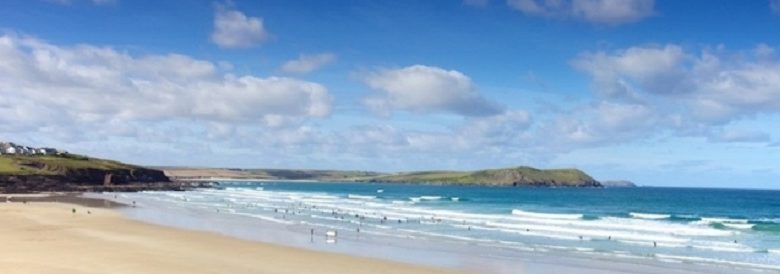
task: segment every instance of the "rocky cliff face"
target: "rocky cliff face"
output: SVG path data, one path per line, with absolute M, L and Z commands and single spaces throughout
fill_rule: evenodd
M 124 190 L 128 191 L 137 190 L 141 190 L 146 188 L 153 189 L 177 189 L 179 185 L 171 183 L 168 177 L 165 176 L 162 171 L 142 168 L 132 169 L 87 169 L 76 169 L 67 171 L 64 175 L 0 175 L 0 192 L 9 192 L 18 193 L 44 191 L 117 191 Z
M 170 182 L 169 178 L 164 175 L 163 171 L 141 168 L 136 169 L 120 169 L 112 170 L 90 169 L 85 169 L 69 170 L 65 176 L 69 181 L 93 185 L 118 185 L 132 183 L 163 182 Z

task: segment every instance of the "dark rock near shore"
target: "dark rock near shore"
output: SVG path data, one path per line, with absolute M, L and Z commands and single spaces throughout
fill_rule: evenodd
M 120 182 L 109 184 L 104 184 L 102 178 L 98 181 L 98 177 L 72 177 L 56 175 L 0 175 L 0 193 L 24 193 L 47 192 L 130 192 L 151 190 L 166 191 L 181 191 L 201 187 L 211 187 L 212 183 L 206 182 L 171 181 L 166 178 L 148 177 L 143 177 L 144 180 L 136 181 L 131 179 L 140 179 L 137 177 L 125 177 L 119 176 Z M 151 180 L 155 178 L 160 181 Z
M 118 191 L 127 192 L 151 190 L 169 190 L 174 191 L 191 189 L 197 187 L 209 187 L 212 183 L 206 182 L 172 181 L 159 170 L 135 167 L 131 169 L 98 169 L 90 168 L 65 170 L 62 175 L 54 175 L 0 174 L 0 193 L 23 193 L 46 192 L 114 192 Z

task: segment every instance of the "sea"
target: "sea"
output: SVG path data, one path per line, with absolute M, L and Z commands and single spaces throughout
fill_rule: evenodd
M 340 182 L 232 181 L 219 183 L 219 187 L 180 192 L 155 192 L 123 193 L 118 199 L 165 207 L 200 211 L 292 227 L 307 234 L 326 233 L 349 235 L 376 235 L 382 237 L 436 242 L 461 243 L 465 246 L 523 252 L 557 252 L 563 254 L 594 256 L 601 258 L 625 258 L 684 265 L 697 264 L 718 265 L 780 273 L 780 191 L 724 189 L 642 187 L 630 188 L 545 188 L 454 186 Z

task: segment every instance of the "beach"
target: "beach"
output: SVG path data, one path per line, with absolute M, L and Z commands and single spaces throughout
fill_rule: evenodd
M 92 207 L 68 203 L 42 202 L 15 203 L 0 203 L 0 272 L 5 273 L 455 273 L 453 271 L 366 258 L 303 249 L 237 239 L 208 232 L 193 231 L 144 223 L 126 218 L 115 209 Z
M 10 202 L 6 202 L 8 196 L 0 196 L 0 273 L 439 273 L 514 273 L 642 274 L 661 273 L 684 274 L 715 273 L 777 273 L 777 269 L 715 260 L 688 260 L 682 257 L 652 255 L 644 256 L 618 252 L 606 252 L 580 247 L 569 248 L 547 245 L 525 246 L 474 240 L 456 235 L 424 236 L 412 229 L 420 231 L 428 226 L 445 227 L 450 224 L 437 221 L 431 224 L 384 222 L 383 217 L 373 225 L 369 214 L 358 231 L 325 223 L 317 223 L 310 215 L 298 213 L 307 202 L 303 192 L 290 193 L 273 190 L 258 190 L 252 185 L 252 204 L 246 204 L 233 191 L 246 192 L 241 189 L 208 189 L 186 192 L 107 193 L 14 195 Z M 368 196 L 348 195 L 333 201 L 342 207 L 354 203 L 367 207 L 376 207 L 376 202 L 363 202 Z M 270 198 L 297 204 L 289 207 L 273 204 L 283 209 L 263 209 L 262 204 Z M 291 187 L 333 188 L 335 186 L 295 184 Z M 548 218 L 549 214 L 521 212 L 534 218 Z M 566 226 L 575 226 L 588 220 L 568 220 Z M 317 210 L 332 211 L 327 205 L 317 203 Z M 338 237 L 326 237 L 327 231 L 338 231 Z M 462 215 L 471 218 L 486 218 L 490 215 Z M 449 207 L 452 202 L 427 201 Z M 393 186 L 385 186 L 384 196 L 393 191 Z M 355 217 L 342 211 L 333 216 Z M 263 183 L 265 188 L 288 187 Z M 436 211 L 440 218 L 448 218 L 444 211 Z M 323 194 L 316 194 L 317 199 L 324 199 Z M 468 234 L 471 228 L 462 228 Z
M 90 197 L 113 200 L 127 204 L 137 202 L 138 207 L 121 209 L 122 214 L 134 220 L 189 230 L 208 231 L 241 239 L 319 251 L 374 258 L 430 267 L 496 274 L 535 273 L 778 273 L 776 248 L 780 243 L 773 232 L 775 211 L 765 205 L 767 199 L 775 199 L 775 192 L 753 191 L 693 190 L 641 188 L 631 189 L 565 189 L 440 186 L 417 186 L 392 184 L 263 182 L 222 182 L 218 188 L 179 192 L 157 192 L 86 194 Z M 698 203 L 696 207 L 677 207 L 679 201 L 700 200 L 701 196 L 739 202 L 741 207 L 731 207 L 716 203 Z M 338 231 L 338 240 L 330 243 L 323 237 L 326 230 Z M 665 198 L 641 202 L 639 198 L 646 195 Z M 315 229 L 315 237 L 310 237 L 310 229 Z

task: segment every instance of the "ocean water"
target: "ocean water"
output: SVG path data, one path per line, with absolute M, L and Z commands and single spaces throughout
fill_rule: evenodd
M 288 225 L 301 225 L 353 233 L 363 233 L 395 237 L 463 242 L 475 245 L 528 251 L 563 250 L 567 252 L 594 254 L 607 257 L 636 258 L 674 263 L 718 264 L 780 272 L 780 191 L 671 188 L 514 188 L 338 183 L 269 182 L 223 182 L 219 189 L 202 189 L 184 192 L 150 192 L 123 194 L 124 198 L 205 210 Z

